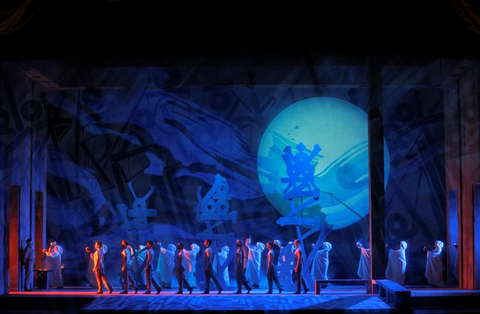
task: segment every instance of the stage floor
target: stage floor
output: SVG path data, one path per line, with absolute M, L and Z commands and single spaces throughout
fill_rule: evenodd
M 220 294 L 213 290 L 207 295 L 196 289 L 192 294 L 185 293 L 181 295 L 175 294 L 176 289 L 165 289 L 159 294 L 144 295 L 142 289 L 135 295 L 132 290 L 128 295 L 120 294 L 120 287 L 114 287 L 114 292 L 110 294 L 96 295 L 94 289 L 67 287 L 63 289 L 39 290 L 28 292 L 13 292 L 1 297 L 0 313 L 19 313 L 28 314 L 51 313 L 123 313 L 190 312 L 198 313 L 215 312 L 227 313 L 257 312 L 268 313 L 274 312 L 289 313 L 314 311 L 316 313 L 397 313 L 377 294 L 367 294 L 365 286 L 339 286 L 331 285 L 322 289 L 320 294 L 316 295 L 312 290 L 305 294 L 296 295 L 291 292 L 285 292 L 279 295 L 274 288 L 274 294 L 265 294 L 266 289 L 255 289 L 249 294 L 234 294 L 235 289 L 225 290 Z M 480 313 L 480 307 L 465 308 L 465 302 L 476 302 L 480 305 L 480 291 L 471 290 L 447 289 L 410 288 L 412 295 L 413 313 Z

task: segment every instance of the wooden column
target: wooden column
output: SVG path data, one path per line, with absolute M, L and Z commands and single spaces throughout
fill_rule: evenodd
M 458 195 L 457 190 L 450 190 L 446 189 L 448 197 L 447 202 L 448 207 L 447 216 L 447 246 L 449 242 L 453 247 L 458 243 Z M 446 250 L 447 258 L 447 285 L 452 286 L 459 286 L 458 274 L 455 269 L 458 263 L 458 249 L 456 248 L 451 248 L 450 250 Z
M 474 188 L 474 237 L 473 242 L 478 244 L 480 241 L 480 184 L 476 184 Z M 480 272 L 478 271 L 480 268 L 480 246 L 475 244 L 474 251 L 474 263 L 473 272 L 474 270 L 473 286 L 475 290 L 480 290 Z
M 20 291 L 21 266 L 20 259 L 20 251 L 22 246 L 19 242 L 20 236 L 20 187 L 17 185 L 10 185 L 10 196 L 8 240 L 9 264 L 9 285 L 8 287 L 9 291 Z
M 368 65 L 369 77 L 369 92 L 368 125 L 369 159 L 369 197 L 370 203 L 369 210 L 369 218 L 371 266 L 371 279 L 384 279 L 386 267 L 385 242 L 385 200 L 384 196 L 385 192 L 384 187 L 384 138 L 383 115 L 383 90 L 382 67 L 381 59 L 377 58 L 371 58 Z
M 461 192 L 462 203 L 459 214 L 459 239 L 460 283 L 460 287 L 468 289 L 475 289 L 475 262 L 474 221 L 474 210 L 473 201 L 474 185 L 480 181 L 480 176 L 478 170 L 480 164 L 479 155 L 478 114 L 477 90 L 476 85 L 477 80 L 475 71 L 471 70 L 465 76 L 460 79 L 459 90 L 459 104 L 461 127 L 461 178 L 462 194 Z
M 474 69 L 472 69 L 457 80 L 452 82 L 444 88 L 445 92 L 444 110 L 445 114 L 445 152 L 446 186 L 447 195 L 455 191 L 458 196 L 456 200 L 457 204 L 447 204 L 447 210 L 457 207 L 458 211 L 458 240 L 459 278 L 459 287 L 463 289 L 475 289 L 475 258 L 474 225 L 474 185 L 480 181 L 479 164 L 480 166 L 479 151 L 478 118 L 476 76 Z M 453 243 L 447 242 L 447 252 L 453 248 Z M 453 221 L 449 221 L 449 230 L 454 230 L 455 226 L 450 225 Z M 447 202 L 452 201 L 447 198 Z
M 35 259 L 34 269 L 43 269 L 43 254 L 42 249 L 47 247 L 45 241 L 46 241 L 45 237 L 46 231 L 46 219 L 44 211 L 44 205 L 43 192 L 39 191 L 35 191 L 35 233 L 34 237 Z

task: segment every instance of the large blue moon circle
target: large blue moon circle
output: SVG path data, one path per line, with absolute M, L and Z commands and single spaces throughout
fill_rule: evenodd
M 290 146 L 294 155 L 298 152 L 297 145 L 302 142 L 308 155 L 317 143 L 322 149 L 309 163 L 315 167 L 314 184 L 320 189 L 319 199 L 306 207 L 296 215 L 295 225 L 299 223 L 307 227 L 314 221 L 328 224 L 332 230 L 347 227 L 369 214 L 369 178 L 368 145 L 368 121 L 366 112 L 349 102 L 331 97 L 317 97 L 300 101 L 289 106 L 274 118 L 264 133 L 259 146 L 257 163 L 259 180 L 265 194 L 272 205 L 282 216 L 288 215 L 292 210 L 292 203 L 284 197 L 284 192 L 287 188 L 288 183 L 282 183 L 282 178 L 288 178 L 286 165 L 283 158 L 285 147 Z M 388 180 L 390 159 L 385 141 L 384 143 L 384 181 L 386 186 Z M 293 200 L 294 208 L 308 200 L 298 197 Z

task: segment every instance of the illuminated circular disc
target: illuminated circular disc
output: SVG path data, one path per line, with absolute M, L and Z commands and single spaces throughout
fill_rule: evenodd
M 351 225 L 369 213 L 368 128 L 368 119 L 365 111 L 346 101 L 330 97 L 317 97 L 303 100 L 289 106 L 274 118 L 264 133 L 258 150 L 258 173 L 260 183 L 266 196 L 275 209 L 283 216 L 278 222 L 282 224 L 300 224 L 304 226 L 313 226 L 320 222 L 329 224 L 332 229 L 338 229 Z M 304 152 L 309 156 L 317 143 L 320 147 L 320 152 L 308 160 L 310 166 L 314 166 L 315 172 L 308 185 L 312 191 L 315 187 L 320 190 L 318 200 L 307 206 L 296 215 L 297 221 L 287 215 L 292 211 L 292 206 L 283 193 L 290 189 L 289 184 L 293 182 L 287 174 L 287 166 L 283 159 L 285 147 L 290 147 L 294 156 L 300 151 L 297 147 L 301 143 L 305 146 Z M 384 143 L 385 185 L 389 175 L 389 155 L 385 141 Z M 294 208 L 307 203 L 312 198 L 307 196 L 301 197 L 293 197 Z

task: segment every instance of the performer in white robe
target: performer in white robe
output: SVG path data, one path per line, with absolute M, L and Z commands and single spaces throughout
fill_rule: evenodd
M 228 246 L 224 246 L 220 252 L 218 252 L 215 258 L 214 264 L 216 264 L 213 266 L 217 268 L 215 269 L 220 269 L 227 258 L 229 253 L 230 249 Z M 230 287 L 229 278 L 229 273 L 228 266 L 224 269 L 223 273 L 223 277 L 226 287 Z
M 330 242 L 323 242 L 321 248 L 316 252 L 313 263 L 311 271 L 311 275 L 313 280 L 328 280 L 329 255 L 329 251 L 333 248 Z
M 63 248 L 59 245 L 56 244 L 56 240 L 52 239 L 50 242 L 50 248 L 41 250 L 46 254 L 45 265 L 45 269 L 52 271 L 50 277 L 49 283 L 50 287 L 55 287 L 59 289 L 63 288 L 62 267 L 62 260 L 61 256 L 63 253 Z
M 261 254 L 265 248 L 265 244 L 261 242 L 257 242 L 256 245 L 251 244 L 251 238 L 247 237 L 245 243 L 248 250 L 247 259 L 246 271 L 245 276 L 249 283 L 251 284 L 252 288 L 260 288 L 260 274 L 261 258 Z
M 443 273 L 443 267 L 442 254 L 444 243 L 438 239 L 435 243 L 435 247 L 433 250 L 429 250 L 426 246 L 422 249 L 427 252 L 426 266 L 425 275 L 427 279 L 429 284 L 435 287 L 440 287 L 444 286 Z
M 160 246 L 159 254 L 156 271 L 161 284 L 165 288 L 171 288 L 172 281 L 175 265 L 175 258 L 176 246 L 173 244 L 169 244 L 167 248 L 162 247 L 162 243 L 156 243 Z
M 406 270 L 407 264 L 406 255 L 407 243 L 404 241 L 399 241 L 399 248 L 395 250 L 391 248 L 389 250 L 387 266 L 385 274 L 386 279 L 394 281 L 402 285 L 405 285 Z
M 198 254 L 200 250 L 200 248 L 197 244 L 193 243 L 190 246 L 190 250 L 188 250 L 184 249 L 184 257 L 182 262 L 185 269 L 184 276 L 187 281 L 192 288 L 196 288 L 197 287 L 196 280 L 195 271 L 196 273 L 197 254 Z
M 360 250 L 360 253 L 361 251 L 359 262 L 357 273 L 358 277 L 362 279 L 370 279 L 370 264 L 371 260 L 370 255 L 370 249 L 368 249 L 364 248 L 362 244 L 359 242 L 355 243 Z

